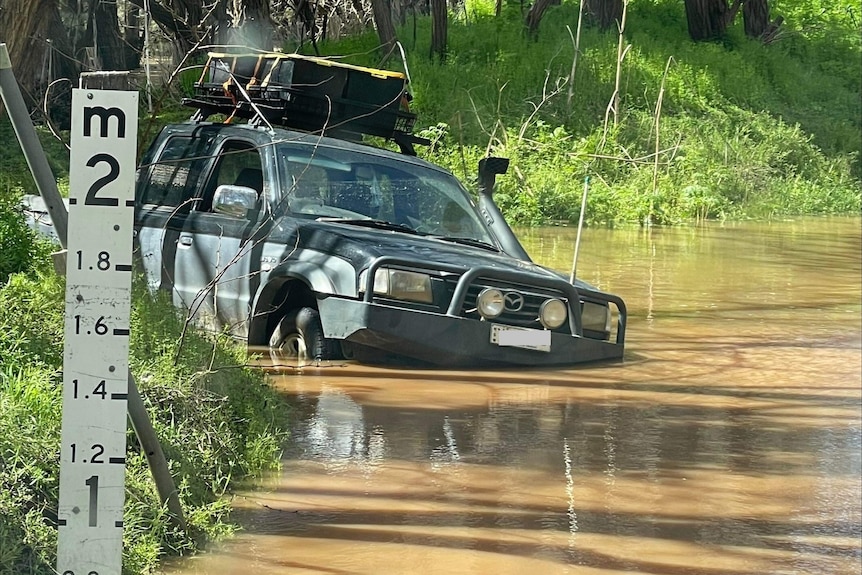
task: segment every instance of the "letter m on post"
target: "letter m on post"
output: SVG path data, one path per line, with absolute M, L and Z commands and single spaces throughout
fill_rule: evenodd
M 121 138 L 125 137 L 126 120 L 125 113 L 119 108 L 114 107 L 106 108 L 99 106 L 93 107 L 85 107 L 83 111 L 83 136 L 90 137 L 92 133 L 92 120 L 94 116 L 99 119 L 100 137 L 104 138 L 108 137 L 109 122 L 111 117 L 117 118 L 117 137 Z

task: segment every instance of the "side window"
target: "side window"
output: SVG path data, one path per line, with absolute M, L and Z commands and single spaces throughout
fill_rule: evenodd
M 253 144 L 243 141 L 226 141 L 219 152 L 215 167 L 206 186 L 206 191 L 198 208 L 199 211 L 211 211 L 215 190 L 221 185 L 238 185 L 254 189 L 260 195 L 263 190 L 263 177 L 261 155 Z
M 207 151 L 212 141 L 212 136 L 174 136 L 169 139 L 149 171 L 149 177 L 141 197 L 141 203 L 162 206 L 177 207 L 195 196 L 199 179 L 208 158 Z

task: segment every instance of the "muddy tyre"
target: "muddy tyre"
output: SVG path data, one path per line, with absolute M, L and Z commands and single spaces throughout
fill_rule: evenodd
M 289 312 L 281 319 L 273 332 L 269 343 L 271 348 L 276 349 L 292 358 L 303 359 L 322 360 L 337 359 L 334 342 L 324 337 L 318 311 L 308 306 Z

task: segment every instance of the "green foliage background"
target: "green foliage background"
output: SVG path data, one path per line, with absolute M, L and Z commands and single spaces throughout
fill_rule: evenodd
M 609 224 L 624 221 L 674 223 L 707 218 L 771 218 L 794 214 L 829 214 L 859 212 L 862 140 L 862 57 L 859 28 L 862 6 L 859 0 L 830 3 L 813 0 L 771 0 L 771 15 L 786 18 L 776 40 L 768 44 L 744 37 L 740 15 L 723 42 L 694 43 L 688 37 L 683 4 L 677 0 L 631 0 L 628 7 L 617 119 L 606 115 L 614 92 L 619 34 L 583 26 L 575 76 L 571 75 L 579 3 L 570 1 L 550 8 L 542 22 L 537 43 L 524 39 L 520 3 L 507 2 L 502 17 L 493 17 L 493 1 L 470 0 L 449 26 L 449 56 L 444 65 L 430 61 L 430 21 L 419 19 L 399 28 L 420 123 L 435 144 L 420 154 L 447 167 L 466 180 L 474 180 L 476 160 L 488 152 L 512 158 L 511 172 L 499 179 L 498 201 L 508 217 L 522 224 L 577 219 L 584 179 L 591 177 L 587 221 Z M 352 54 L 351 62 L 378 66 L 375 35 L 369 34 L 324 45 L 327 54 Z M 655 165 L 656 131 L 660 154 Z M 394 57 L 387 65 L 403 68 Z
M 578 220 L 583 182 L 590 177 L 590 197 L 585 218 L 591 223 L 611 225 L 621 222 L 672 224 L 707 219 L 765 219 L 795 215 L 858 213 L 862 207 L 862 0 L 770 0 L 771 16 L 785 19 L 775 40 L 767 44 L 744 36 L 740 14 L 721 42 L 693 43 L 688 36 L 683 3 L 678 0 L 629 0 L 616 122 L 608 110 L 614 92 L 619 34 L 583 25 L 576 71 L 572 74 L 579 2 L 570 0 L 548 9 L 536 42 L 524 38 L 522 3 L 506 0 L 501 17 L 495 17 L 493 0 L 470 0 L 450 16 L 448 57 L 444 64 L 430 59 L 430 20 L 410 17 L 397 31 L 406 53 L 406 67 L 396 53 L 382 63 L 374 31 L 320 44 L 324 55 L 338 55 L 349 63 L 408 70 L 420 132 L 435 142 L 419 154 L 448 168 L 472 186 L 478 158 L 490 153 L 513 159 L 509 173 L 499 178 L 497 200 L 509 220 L 519 224 Z M 20 153 L 14 145 L 0 149 L 0 188 L 35 191 Z M 41 133 L 56 174 L 65 182 L 66 152 L 57 141 Z M 146 131 L 152 135 L 162 123 L 188 117 L 188 109 L 166 109 Z M 181 74 L 176 93 L 188 91 L 197 69 Z M 7 121 L 0 121 L 0 138 L 10 142 L 14 137 Z

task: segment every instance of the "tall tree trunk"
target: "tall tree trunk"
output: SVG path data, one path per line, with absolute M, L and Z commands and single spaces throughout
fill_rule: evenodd
M 317 43 L 317 26 L 316 3 L 312 3 L 307 0 L 292 0 L 290 4 L 293 9 L 294 19 L 301 23 L 303 30 L 303 34 L 308 36 L 311 41 L 315 51 L 315 54 L 319 54 Z
M 448 15 L 446 0 L 431 0 L 432 26 L 432 34 L 430 55 L 432 60 L 437 56 L 441 62 L 446 60 Z
M 13 71 L 27 105 L 31 109 L 40 108 L 47 83 L 56 79 L 67 78 L 74 84 L 77 79 L 78 68 L 70 56 L 72 51 L 69 45 L 67 33 L 62 24 L 57 0 L 2 0 L 0 12 L 0 41 L 6 43 Z M 56 108 L 61 111 L 65 103 L 65 114 L 67 118 L 70 93 L 67 86 L 53 90 L 48 112 L 55 98 L 60 98 Z M 65 121 L 62 117 L 60 121 L 64 128 Z M 4 109 L 0 102 L 0 113 Z
M 584 12 L 587 14 L 590 22 L 598 26 L 599 30 L 606 31 L 612 29 L 616 29 L 622 17 L 623 5 L 622 0 L 586 0 Z
M 0 40 L 6 43 L 14 73 L 28 106 L 32 105 L 37 101 L 41 75 L 47 47 L 46 42 L 51 21 L 44 16 L 56 7 L 56 0 L 3 0 L 2 10 L 0 10 L 0 28 L 3 36 Z
M 123 40 L 123 48 L 125 69 L 129 70 L 133 70 L 140 67 L 144 43 L 141 20 L 141 10 L 130 3 L 127 3 L 124 17 Z
M 181 20 L 191 27 L 196 27 L 201 23 L 203 14 L 202 11 L 202 2 L 199 0 L 153 0 L 149 4 L 161 4 L 174 15 L 174 17 Z
M 769 9 L 767 0 L 746 0 L 742 6 L 745 34 L 751 38 L 758 38 L 762 37 L 769 27 Z
M 537 40 L 539 27 L 541 21 L 547 8 L 553 4 L 555 0 L 535 0 L 528 12 L 525 18 L 525 25 L 528 37 L 533 40 Z
M 401 0 L 398 2 L 397 21 L 399 26 L 405 26 L 407 22 L 407 14 L 412 11 L 412 3 L 408 0 Z
M 392 18 L 389 2 L 388 0 L 371 0 L 373 16 L 381 46 L 381 53 L 385 55 L 389 54 L 390 50 L 394 45 L 397 40 Z
M 173 7 L 169 9 L 154 0 L 149 2 L 150 16 L 170 40 L 174 51 L 174 60 L 178 63 L 184 54 L 188 52 L 196 43 L 199 39 L 197 27 L 200 23 L 199 20 L 189 20 L 189 14 L 185 11 L 174 11 Z M 144 10 L 144 0 L 128 0 L 132 5 Z
M 72 92 L 69 86 L 77 86 L 77 80 L 80 73 L 80 65 L 72 56 L 73 48 L 68 34 L 68 30 L 61 17 L 59 6 L 55 2 L 50 10 L 44 17 L 49 21 L 48 36 L 51 40 L 52 54 L 51 58 L 52 66 L 52 77 L 47 80 L 68 79 L 69 83 L 61 82 L 52 87 L 48 95 L 47 109 L 49 117 L 59 129 L 66 130 L 70 128 L 71 122 L 71 100 Z
M 90 19 L 92 44 L 97 48 L 97 54 L 102 70 L 125 70 L 125 57 L 124 48 L 120 32 L 116 1 L 100 0 L 95 0 L 92 6 L 92 10 Z
M 698 41 L 718 39 L 724 36 L 728 25 L 732 22 L 739 7 L 741 0 L 736 0 L 732 7 L 728 7 L 726 0 L 685 0 L 685 8 L 689 34 L 692 40 Z

